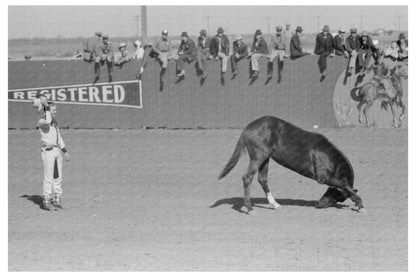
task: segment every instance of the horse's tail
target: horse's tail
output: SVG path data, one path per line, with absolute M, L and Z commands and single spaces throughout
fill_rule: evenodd
M 362 99 L 361 88 L 363 87 L 356 87 L 351 90 L 351 98 L 355 101 L 360 102 Z M 358 90 L 358 94 L 357 92 Z
M 226 176 L 235 166 L 237 163 L 241 155 L 245 148 L 245 139 L 244 130 L 240 137 L 238 142 L 232 155 L 226 166 L 224 168 L 218 178 L 219 180 Z

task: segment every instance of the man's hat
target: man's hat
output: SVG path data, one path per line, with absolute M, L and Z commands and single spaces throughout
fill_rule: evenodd
M 137 46 L 140 47 L 141 45 L 141 44 L 140 40 L 137 40 L 133 43 Z
M 224 33 L 224 31 L 223 27 L 219 27 L 217 31 L 217 33 Z
M 284 29 L 280 26 L 277 26 L 276 29 L 277 32 L 279 32 L 283 30 Z
M 94 33 L 96 34 L 95 35 L 100 37 L 102 34 L 102 33 L 98 31 Z
M 357 33 L 357 28 L 351 28 L 350 31 L 350 33 Z
M 104 39 L 108 39 L 110 37 L 107 35 L 102 35 L 103 40 Z
M 188 35 L 186 31 L 184 31 L 183 33 L 182 31 L 181 37 L 188 37 Z
M 368 37 L 368 32 L 364 31 L 363 31 L 361 35 L 361 36 L 365 37 L 363 36 Z
M 149 39 L 146 39 L 145 45 L 149 46 L 153 45 L 153 41 L 152 40 L 148 38 Z
M 260 35 L 262 35 L 262 33 L 260 29 L 257 29 L 255 32 L 255 36 Z
M 242 40 L 242 35 L 240 34 L 236 36 L 236 40 Z
M 296 31 L 297 32 L 302 32 L 303 30 L 301 26 L 297 26 Z
M 344 28 L 340 27 L 338 30 L 339 33 L 345 33 L 346 32 Z
M 126 47 L 126 43 L 122 42 L 121 42 L 118 48 Z
M 168 31 L 166 30 L 164 30 L 160 33 L 163 35 L 168 35 Z
M 286 27 L 290 27 L 291 26 L 289 22 L 287 24 L 286 22 Z
M 323 29 L 321 30 L 324 31 L 329 32 L 329 26 L 328 25 L 324 25 Z
M 404 33 L 400 33 L 399 35 L 399 39 L 405 39 L 406 37 Z
M 207 31 L 204 29 L 203 28 L 200 32 L 200 35 L 207 35 Z

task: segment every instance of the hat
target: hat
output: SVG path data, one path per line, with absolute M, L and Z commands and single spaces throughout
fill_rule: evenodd
M 260 35 L 262 35 L 262 33 L 260 29 L 257 29 L 255 32 L 255 36 Z
M 95 35 L 100 37 L 102 34 L 102 33 L 98 31 L 94 33 L 96 34 Z
M 338 32 L 343 33 L 345 33 L 346 32 L 344 28 L 340 27 L 338 30 Z
M 188 37 L 188 35 L 186 31 L 184 31 L 183 33 L 182 31 L 181 37 Z
M 152 40 L 148 38 L 147 40 L 146 38 L 145 45 L 149 46 L 153 45 L 153 41 Z
M 405 39 L 406 37 L 404 33 L 400 33 L 399 35 L 399 39 Z
M 205 29 L 201 29 L 200 34 L 201 35 L 207 35 L 207 31 Z
M 303 30 L 301 26 L 297 26 L 296 31 L 297 32 L 302 32 Z
M 168 31 L 166 30 L 164 30 L 160 33 L 163 35 L 168 35 Z
M 362 36 L 364 36 L 368 37 L 368 32 L 364 31 L 363 31 L 361 35 Z
M 280 26 L 277 26 L 276 29 L 277 32 L 281 31 L 284 29 Z
M 141 45 L 141 44 L 140 40 L 137 40 L 133 43 L 137 46 L 140 47 Z
M 126 47 L 126 43 L 122 42 L 121 42 L 118 48 Z
M 287 24 L 286 22 L 286 27 L 290 27 L 291 26 L 289 22 Z
M 351 28 L 350 31 L 352 33 L 357 33 L 357 29 L 355 28 Z
M 103 40 L 104 39 L 108 39 L 110 37 L 107 35 L 102 35 Z
M 224 33 L 224 29 L 221 27 L 219 27 L 217 31 L 217 33 Z
M 328 25 L 324 25 L 323 29 L 322 30 L 322 31 L 326 31 L 329 32 L 329 26 Z
M 242 34 L 241 36 L 240 34 L 236 36 L 236 40 L 242 40 Z

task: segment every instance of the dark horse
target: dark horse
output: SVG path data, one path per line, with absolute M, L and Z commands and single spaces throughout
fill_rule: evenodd
M 364 85 L 355 88 L 351 90 L 351 98 L 359 103 L 357 107 L 359 114 L 359 123 L 363 124 L 362 116 L 364 116 L 366 125 L 369 126 L 370 124 L 368 117 L 368 111 L 377 99 L 381 100 L 381 107 L 387 111 L 387 107 L 390 107 L 393 117 L 393 123 L 395 127 L 400 127 L 405 114 L 406 108 L 402 100 L 403 94 L 401 79 L 402 75 L 406 77 L 400 70 L 400 66 L 397 66 L 390 70 L 382 63 L 371 68 L 374 69 L 374 76 L 372 82 L 365 83 Z M 397 121 L 395 112 L 393 105 L 400 107 L 402 111 Z
M 250 195 L 250 185 L 254 176 L 258 171 L 258 180 L 263 189 L 270 204 L 276 209 L 280 206 L 275 200 L 269 189 L 267 180 L 268 168 L 270 157 L 279 164 L 319 183 L 330 186 L 318 203 L 318 208 L 324 208 L 335 202 L 342 202 L 349 198 L 355 202 L 357 211 L 363 208 L 362 200 L 353 188 L 354 180 L 354 173 L 348 158 L 321 134 L 306 131 L 276 117 L 266 116 L 252 122 L 243 130 L 232 156 L 218 178 L 224 178 L 236 165 L 242 152 L 246 149 L 251 159 L 247 170 L 243 176 L 244 196 L 244 204 L 248 213 L 252 210 Z

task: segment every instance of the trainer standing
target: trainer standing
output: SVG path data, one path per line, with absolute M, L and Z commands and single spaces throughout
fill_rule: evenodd
M 61 183 L 62 181 L 62 163 L 63 155 L 66 161 L 70 161 L 70 156 L 67 150 L 63 139 L 62 139 L 56 119 L 57 109 L 56 105 L 52 102 L 46 103 L 46 98 L 41 96 L 42 101 L 39 105 L 43 105 L 44 115 L 38 122 L 38 127 L 40 132 L 42 145 L 41 148 L 41 155 L 44 166 L 43 197 L 43 209 L 48 210 L 53 210 L 62 209 L 62 204 L 61 197 L 63 192 Z

